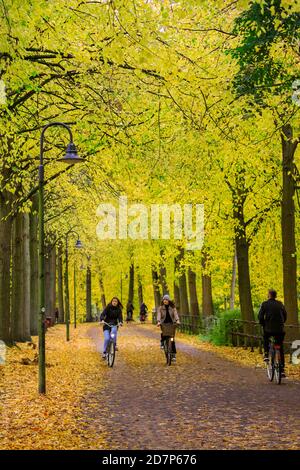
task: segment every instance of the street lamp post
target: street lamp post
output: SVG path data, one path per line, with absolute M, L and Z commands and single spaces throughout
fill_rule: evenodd
M 71 130 L 69 126 L 60 122 L 54 122 L 46 125 L 42 130 L 40 138 L 40 153 L 39 176 L 39 211 L 38 215 L 39 219 L 39 316 L 38 321 L 39 353 L 38 357 L 39 383 L 38 387 L 39 393 L 44 394 L 46 393 L 46 365 L 45 342 L 45 257 L 45 243 L 44 220 L 44 147 L 45 133 L 48 128 L 53 126 L 66 128 L 70 137 L 70 141 L 67 147 L 66 156 L 58 160 L 70 164 L 81 162 L 84 160 L 78 156 L 76 148 L 73 142 L 73 138 Z

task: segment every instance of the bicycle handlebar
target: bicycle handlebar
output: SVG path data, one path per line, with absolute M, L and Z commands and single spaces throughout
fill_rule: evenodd
M 117 326 L 121 325 L 122 324 L 120 321 L 117 325 L 106 323 L 108 322 L 102 321 L 99 323 L 103 323 L 110 327 Z

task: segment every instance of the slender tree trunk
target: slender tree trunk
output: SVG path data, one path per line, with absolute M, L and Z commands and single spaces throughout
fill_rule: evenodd
M 64 323 L 64 316 L 65 318 L 64 309 L 64 298 L 63 291 L 64 293 L 63 278 L 63 252 L 62 245 L 60 244 L 58 245 L 57 266 L 57 287 L 58 299 L 59 317 L 59 321 L 60 323 Z
M 104 287 L 102 272 L 100 270 L 99 277 L 99 282 L 101 298 L 101 303 L 103 310 L 106 306 L 106 301 Z
M 143 302 L 143 289 L 142 280 L 140 275 L 138 272 L 138 295 L 139 307 Z
M 39 304 L 39 288 L 38 265 L 38 217 L 37 213 L 38 207 L 38 195 L 33 197 L 32 204 L 32 209 L 30 215 L 30 273 L 31 271 L 30 280 L 30 329 L 31 335 L 36 336 L 38 333 L 38 326 Z
M 254 314 L 252 301 L 250 275 L 249 262 L 249 242 L 246 235 L 246 224 L 244 214 L 244 206 L 248 192 L 245 185 L 245 178 L 244 176 L 245 170 L 240 170 L 236 175 L 235 187 L 233 190 L 233 217 L 235 224 L 234 228 L 235 236 L 235 244 L 237 257 L 238 273 L 239 297 L 242 319 L 246 321 L 254 321 Z
M 132 261 L 131 263 L 129 273 L 129 280 L 128 297 L 128 301 L 134 302 L 134 265 Z
M 51 274 L 51 264 L 50 255 L 51 247 L 46 245 L 45 248 L 45 290 L 46 294 L 45 299 L 45 318 L 50 318 L 52 317 L 51 313 L 52 309 L 51 297 L 50 293 L 51 291 L 51 280 L 50 282 Z
M 189 266 L 188 271 L 188 284 L 189 288 L 190 306 L 190 314 L 191 312 L 193 330 L 194 332 L 199 320 L 200 314 L 198 301 L 196 283 L 196 274 Z
M 91 271 L 90 266 L 88 266 L 86 272 L 86 320 L 87 322 L 91 322 L 93 320 L 92 315 L 92 311 L 91 292 Z
M 174 300 L 175 306 L 179 314 L 180 312 L 181 314 L 180 309 L 180 294 L 179 287 L 175 279 L 174 282 Z
M 189 306 L 188 299 L 187 284 L 185 267 L 181 266 L 179 268 L 179 281 L 180 303 L 180 309 L 181 315 L 189 315 Z M 183 261 L 184 259 L 184 249 L 180 247 L 179 257 L 179 261 Z
M 180 312 L 181 314 L 180 307 L 180 293 L 178 279 L 179 266 L 180 264 L 178 255 L 176 255 L 174 259 L 174 279 L 173 283 L 174 295 L 174 300 L 175 306 L 179 314 Z
M 230 298 L 230 309 L 232 310 L 234 309 L 235 301 L 235 292 L 236 282 L 237 268 L 237 264 L 236 247 L 234 250 L 233 260 L 232 271 L 231 287 Z
M 11 259 L 11 246 L 12 224 L 12 219 L 8 215 L 10 208 L 10 204 L 6 204 L 10 199 L 10 195 L 4 192 L 0 194 L 0 339 L 7 344 L 11 344 L 12 340 L 11 335 L 11 318 L 10 316 L 11 312 L 10 303 L 11 299 L 10 292 L 10 287 L 11 271 L 10 267 Z
M 201 260 L 202 268 L 202 314 L 204 318 L 214 315 L 213 303 L 212 290 L 212 281 L 210 272 L 209 267 L 209 258 L 208 253 L 204 248 L 202 251 L 202 262 Z
M 31 274 L 30 269 L 30 217 L 28 213 L 24 213 L 22 216 L 22 226 L 23 224 L 22 230 L 23 234 L 22 239 L 23 246 L 22 249 L 23 257 L 22 255 L 23 287 L 23 308 L 24 335 L 27 341 L 31 341 L 30 326 L 30 319 L 31 315 L 30 308 L 31 307 L 30 292 L 31 288 L 30 287 Z
M 166 277 L 167 275 L 165 263 L 164 252 L 162 248 L 160 251 L 160 260 L 161 258 L 160 267 L 160 283 L 162 288 L 162 292 L 164 296 L 166 294 L 169 295 L 169 289 L 167 283 Z
M 295 193 L 294 170 L 294 157 L 297 146 L 297 140 L 293 141 L 293 132 L 290 124 L 286 124 L 282 129 L 281 139 L 282 143 L 283 182 L 282 193 L 281 218 L 282 245 L 283 279 L 284 301 L 288 316 L 287 323 L 298 325 L 297 281 L 297 263 L 296 252 L 295 229 L 295 212 L 294 197 Z M 287 328 L 287 335 L 288 339 L 298 338 L 297 332 Z
M 56 297 L 56 248 L 52 247 L 49 258 L 50 270 L 50 277 L 49 281 L 50 285 L 50 290 L 49 294 L 50 300 L 50 313 L 51 319 L 53 324 L 55 324 L 55 319 Z
M 152 281 L 153 285 L 154 299 L 156 312 L 161 302 L 161 296 L 159 284 L 159 277 L 157 272 L 156 269 L 152 268 Z

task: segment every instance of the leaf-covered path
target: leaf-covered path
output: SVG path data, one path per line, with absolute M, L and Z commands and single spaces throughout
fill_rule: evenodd
M 264 370 L 241 366 L 188 343 L 188 339 L 177 340 L 178 353 L 177 364 L 170 367 L 165 366 L 163 354 L 159 348 L 159 331 L 151 325 L 131 325 L 121 328 L 118 344 L 119 348 L 114 368 L 109 370 L 104 362 L 101 367 L 105 368 L 103 379 L 106 383 L 96 396 L 88 396 L 86 400 L 98 401 L 99 407 L 93 415 L 87 414 L 86 419 L 93 431 L 101 433 L 105 430 L 105 439 L 110 449 L 291 449 L 300 449 L 300 411 L 299 402 L 300 382 L 288 380 L 280 386 L 267 382 Z M 98 351 L 102 351 L 102 334 L 99 334 L 99 327 L 92 326 L 88 334 L 94 339 Z

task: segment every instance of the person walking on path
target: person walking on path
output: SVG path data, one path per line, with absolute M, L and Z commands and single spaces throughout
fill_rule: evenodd
M 148 308 L 147 306 L 143 301 L 140 306 L 140 321 L 143 322 L 146 320 L 146 319 Z
M 160 325 L 168 323 L 175 324 L 173 323 L 179 324 L 180 322 L 179 316 L 174 303 L 170 298 L 169 295 L 164 295 L 161 304 L 158 309 L 157 316 L 157 326 L 162 326 Z M 172 342 L 172 346 L 173 360 L 175 363 L 176 359 L 176 351 L 175 338 Z M 161 333 L 161 346 L 163 349 L 163 344 L 165 337 Z
M 127 322 L 131 321 L 135 321 L 133 319 L 133 312 L 134 308 L 133 304 L 131 300 L 128 300 L 128 302 L 126 308 L 127 317 L 126 320 Z
M 274 337 L 276 344 L 280 345 L 280 354 L 282 362 L 282 376 L 285 377 L 284 370 L 285 364 L 283 343 L 285 335 L 284 324 L 287 319 L 287 313 L 285 308 L 282 302 L 276 300 L 277 294 L 274 289 L 269 289 L 268 294 L 268 300 L 264 301 L 261 305 L 258 316 L 259 323 L 263 326 L 264 350 L 264 360 L 266 363 L 269 359 L 269 343 L 270 337 Z
M 104 360 L 106 357 L 106 353 L 108 344 L 110 340 L 111 333 L 115 334 L 114 335 L 114 341 L 116 346 L 118 324 L 122 325 L 123 323 L 122 309 L 123 307 L 120 301 L 117 297 L 113 297 L 111 301 L 105 308 L 102 312 L 100 316 L 100 323 L 104 323 L 103 327 L 104 337 L 103 353 L 102 356 Z

